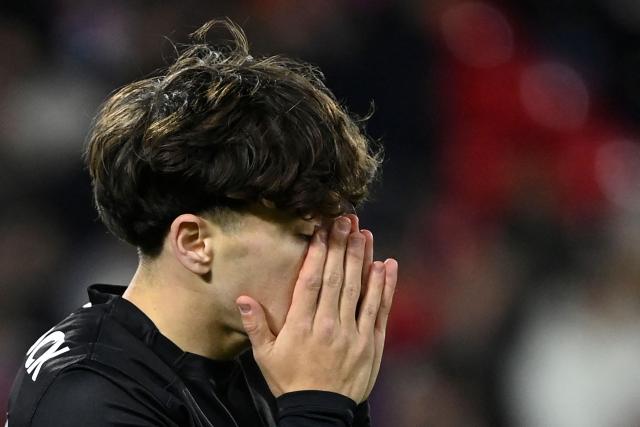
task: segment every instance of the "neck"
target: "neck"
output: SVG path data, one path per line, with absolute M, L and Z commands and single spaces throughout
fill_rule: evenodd
M 216 300 L 213 291 L 199 288 L 202 284 L 189 283 L 188 277 L 166 271 L 159 271 L 154 267 L 145 267 L 140 265 L 122 297 L 135 305 L 150 318 L 160 332 L 178 346 L 183 351 L 197 354 L 211 359 L 222 360 L 231 360 L 249 345 L 247 337 L 230 326 L 231 322 L 224 318 L 230 316 L 224 308 L 216 305 Z

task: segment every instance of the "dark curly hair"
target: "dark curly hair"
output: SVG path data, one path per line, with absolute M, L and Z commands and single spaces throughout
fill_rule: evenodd
M 186 45 L 175 62 L 159 75 L 129 84 L 118 90 L 106 101 L 95 119 L 88 141 L 85 158 L 91 176 L 95 203 L 101 219 L 113 234 L 139 248 L 142 254 L 153 257 L 159 254 L 171 222 L 182 213 L 211 213 L 241 210 L 252 203 L 262 202 L 302 217 L 339 215 L 365 199 L 380 163 L 380 149 L 374 149 L 361 128 L 362 120 L 353 119 L 325 86 L 323 74 L 312 65 L 278 56 L 253 58 L 249 53 L 247 40 L 241 28 L 227 20 L 208 22 L 192 35 L 192 44 Z M 233 36 L 230 42 L 215 46 L 206 42 L 207 33 L 213 26 L 221 26 Z

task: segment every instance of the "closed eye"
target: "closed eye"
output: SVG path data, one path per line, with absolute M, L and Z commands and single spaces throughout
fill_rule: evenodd
M 305 234 L 300 233 L 302 234 L 298 234 L 299 238 L 305 241 L 306 242 L 310 242 L 313 236 L 313 234 L 309 235 Z

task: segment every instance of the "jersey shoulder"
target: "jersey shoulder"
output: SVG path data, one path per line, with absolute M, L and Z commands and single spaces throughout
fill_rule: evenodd
M 41 413 L 38 406 L 43 405 L 49 408 L 64 407 L 59 405 L 58 399 L 84 397 L 78 386 L 88 381 L 93 388 L 101 388 L 119 401 L 127 401 L 134 405 L 136 401 L 157 412 L 162 412 L 161 407 L 175 401 L 165 386 L 174 380 L 175 375 L 172 370 L 161 362 L 138 337 L 130 333 L 126 326 L 112 316 L 113 303 L 86 306 L 76 311 L 45 333 L 28 349 L 16 377 L 10 394 L 8 417 L 10 426 L 29 426 L 37 413 Z M 68 412 L 72 409 L 67 406 Z
M 113 381 L 113 378 L 104 375 L 97 370 L 86 368 L 81 365 L 75 365 L 58 374 L 38 403 L 29 425 L 33 427 L 41 427 L 54 425 L 60 427 L 104 427 L 116 425 L 136 425 L 175 426 L 155 400 L 143 398 L 133 391 L 136 387 L 129 387 L 120 381 Z M 15 425 L 11 418 L 11 426 Z
M 12 425 L 27 425 L 32 417 L 38 402 L 59 374 L 65 370 L 91 357 L 92 349 L 92 344 L 96 342 L 105 313 L 105 306 L 98 305 L 90 307 L 84 307 L 72 313 L 59 323 L 40 336 L 27 351 L 14 381 L 9 400 L 9 416 Z

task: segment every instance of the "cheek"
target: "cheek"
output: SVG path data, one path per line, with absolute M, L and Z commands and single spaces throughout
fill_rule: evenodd
M 269 276 L 280 279 L 285 279 L 293 275 L 297 276 L 305 257 L 307 246 L 304 241 L 293 238 L 289 239 L 275 239 L 255 248 L 254 255 L 256 260 L 269 272 Z
M 294 247 L 286 251 L 279 251 L 263 258 L 265 271 L 264 281 L 258 285 L 260 289 L 255 291 L 261 294 L 270 324 L 274 331 L 277 332 L 282 328 L 290 305 L 296 281 L 304 259 L 306 248 L 299 249 Z

